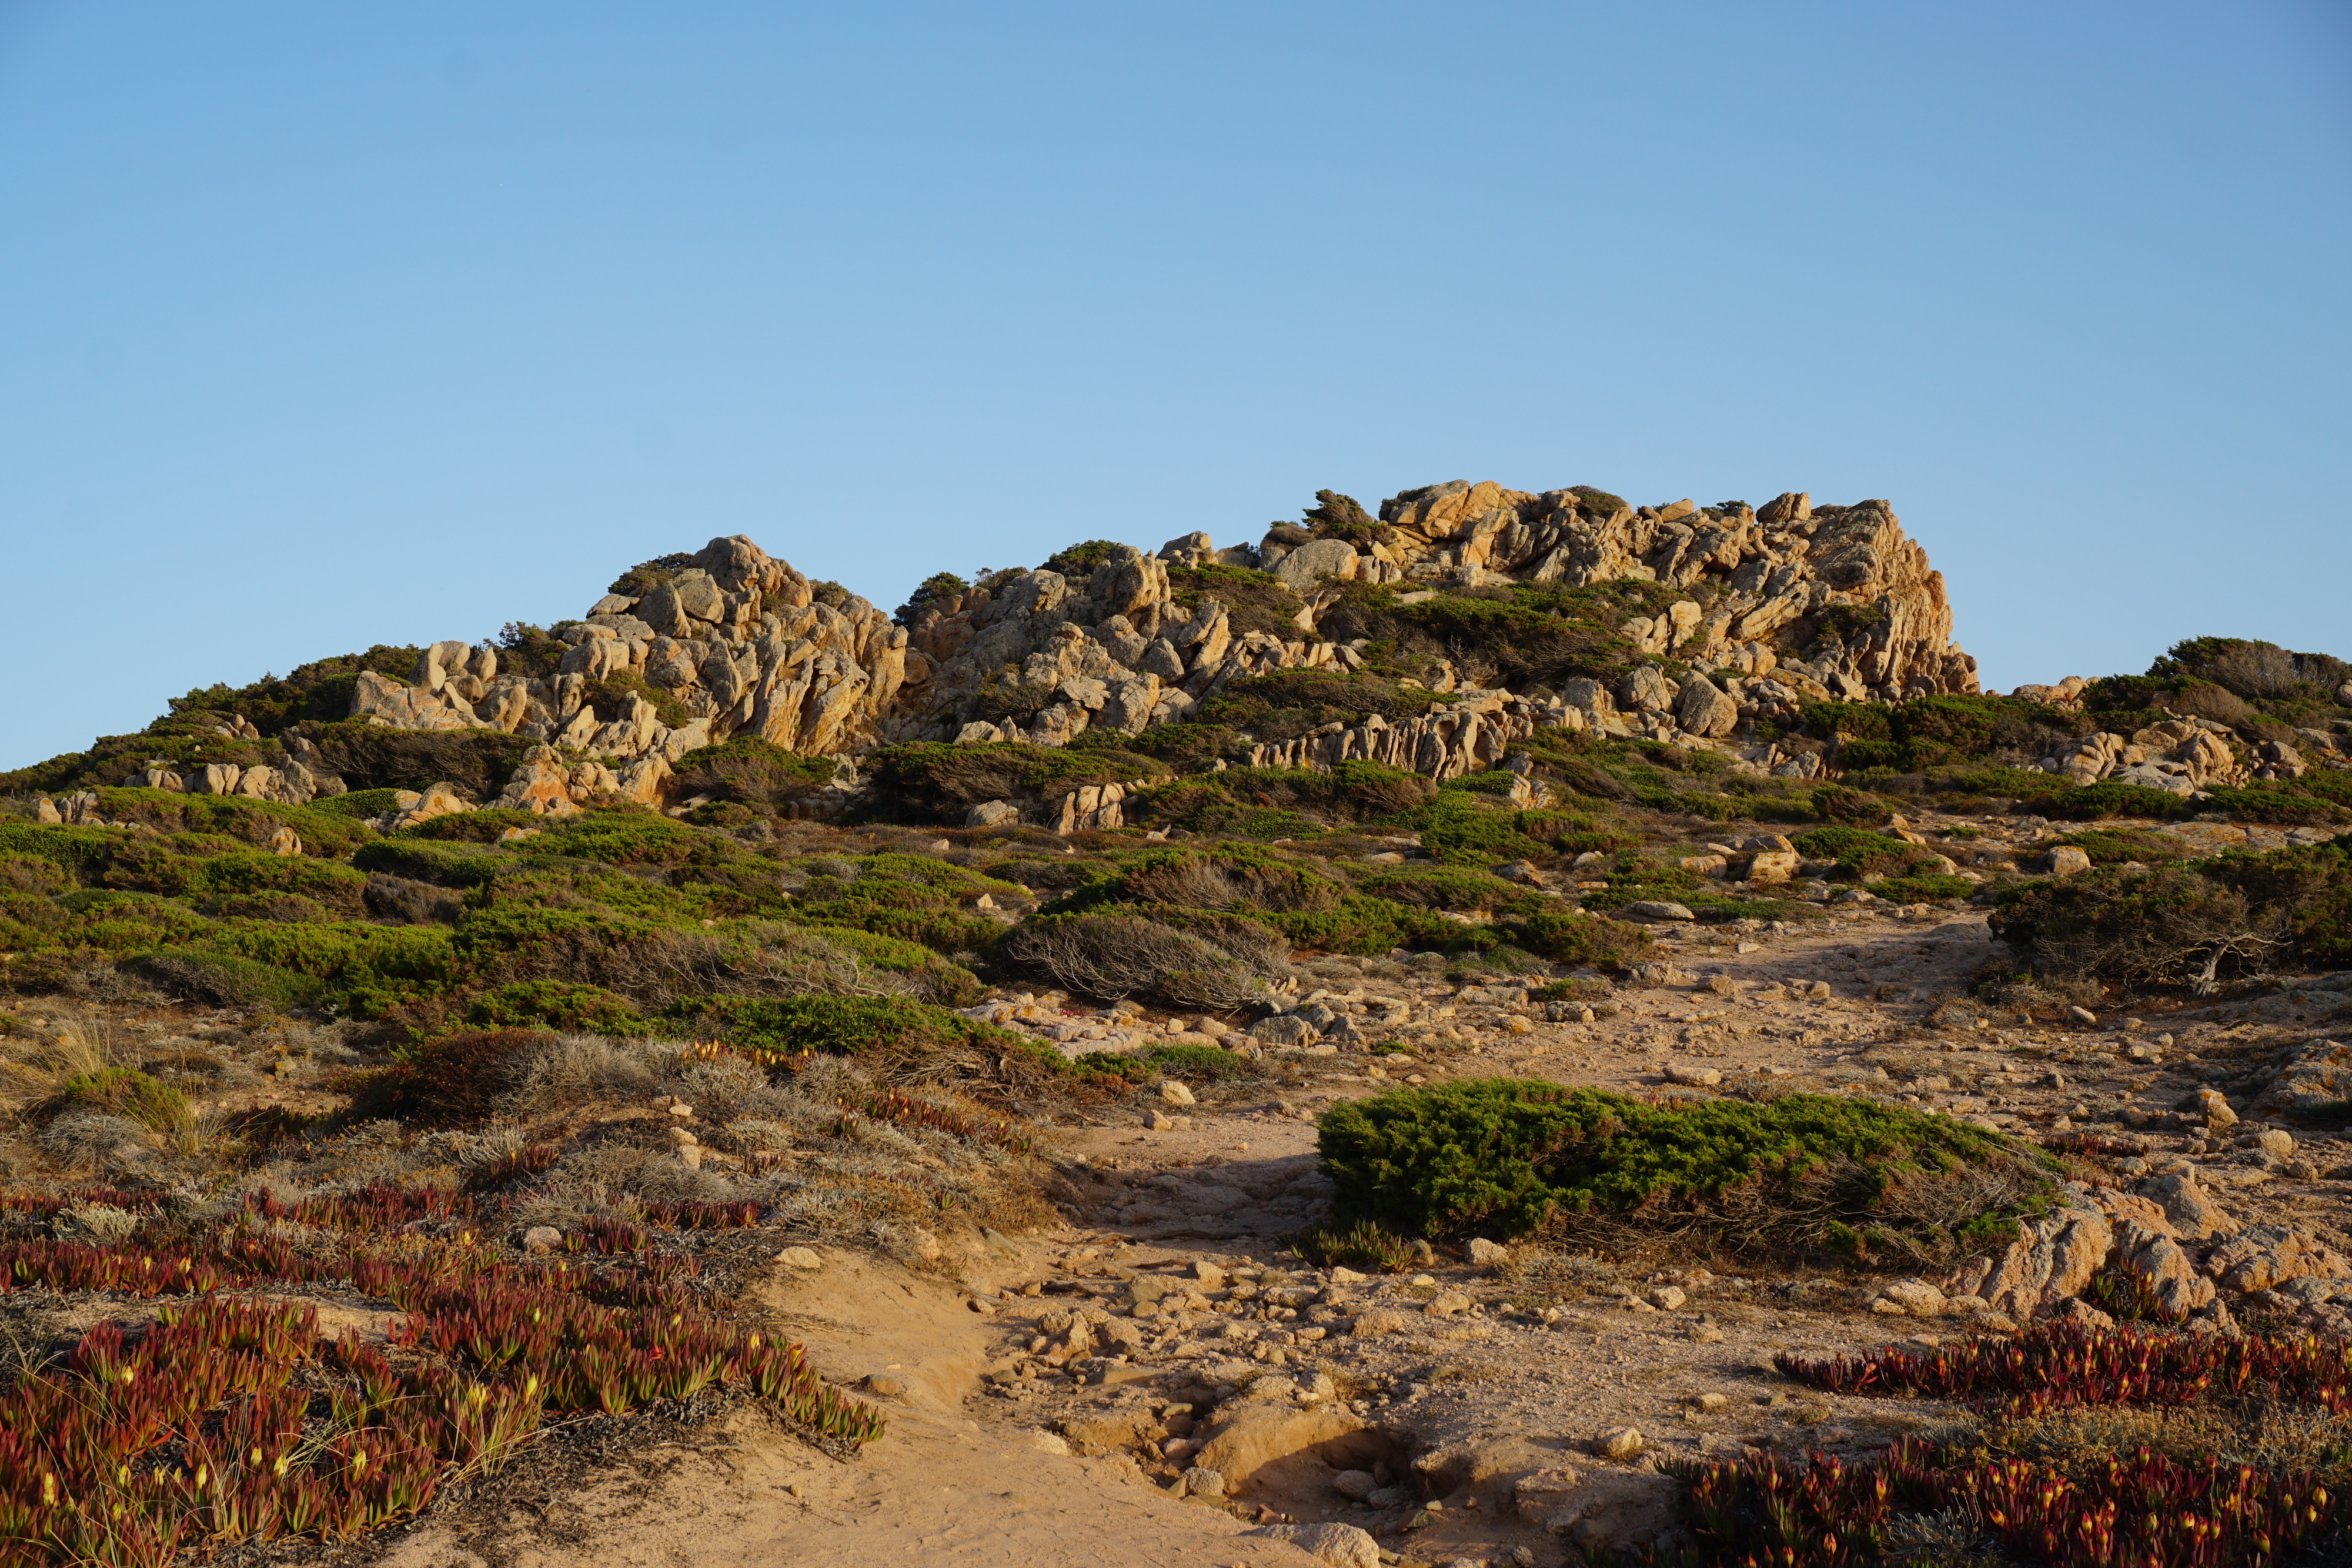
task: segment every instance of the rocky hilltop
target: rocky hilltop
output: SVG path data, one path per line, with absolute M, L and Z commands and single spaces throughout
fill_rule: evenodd
M 425 648 L 404 681 L 364 669 L 352 685 L 350 716 L 405 731 L 489 729 L 548 744 L 518 772 L 502 803 L 546 811 L 597 793 L 655 802 L 681 757 L 742 736 L 845 765 L 888 741 L 1012 741 L 1062 747 L 1090 733 L 1131 736 L 1185 718 L 1239 679 L 1290 670 L 1387 674 L 1463 699 L 1413 723 L 1343 726 L 1286 746 L 1243 747 L 1233 760 L 1325 766 L 1363 758 L 1443 778 L 1492 767 L 1513 737 L 1559 727 L 1727 747 L 1742 766 L 1813 775 L 1819 760 L 1752 743 L 1757 720 L 1792 720 L 1807 703 L 1975 692 L 1975 662 L 1954 645 L 1945 584 L 1884 500 L 1815 507 L 1804 493 L 1703 507 L 1687 499 L 1641 508 L 1588 486 L 1534 493 L 1458 481 L 1401 493 L 1371 517 L 1340 496 L 1251 545 L 1218 549 L 1205 532 L 1171 539 L 1156 552 L 1096 540 L 1035 570 L 996 573 L 976 585 L 940 577 L 895 618 L 831 584 L 817 585 L 741 535 L 635 569 L 575 622 L 559 625 L 560 661 L 541 674 L 503 667 L 497 649 L 452 640 Z M 1568 643 L 1545 664 L 1507 672 L 1399 655 L 1398 643 L 1432 640 L 1415 610 L 1444 595 L 1493 612 L 1549 619 Z M 299 744 L 281 768 L 193 775 L 160 762 L 144 772 L 150 787 L 305 800 L 322 784 Z M 640 692 L 599 704 L 616 675 Z

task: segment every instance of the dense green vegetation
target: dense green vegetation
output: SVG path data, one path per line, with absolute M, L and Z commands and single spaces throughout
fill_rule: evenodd
M 1638 1218 L 1659 1228 L 1714 1225 L 1723 1241 L 1737 1246 L 1741 1224 L 1769 1211 L 1786 1221 L 1780 1244 L 1812 1242 L 1850 1254 L 1934 1255 L 1962 1240 L 1982 1239 L 2047 1202 L 2052 1190 L 2036 1155 L 2006 1139 L 1948 1118 L 1853 1098 L 1794 1095 L 1759 1103 L 1724 1098 L 1657 1106 L 1604 1092 L 1533 1081 L 1483 1079 L 1394 1091 L 1333 1108 L 1319 1122 L 1322 1166 L 1338 1188 L 1338 1224 L 1370 1222 L 1409 1236 L 1512 1238 L 1574 1228 L 1582 1219 Z M 2008 1202 L 1939 1207 L 1948 1178 L 1964 1171 L 2005 1171 L 2014 1178 Z

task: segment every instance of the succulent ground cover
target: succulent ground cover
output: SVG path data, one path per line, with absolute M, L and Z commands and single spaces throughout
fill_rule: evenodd
M 349 1535 L 415 1514 L 447 1479 L 493 1470 L 547 1423 L 571 1411 L 621 1415 L 661 1401 L 689 1402 L 709 1388 L 743 1390 L 771 1404 L 780 1419 L 817 1437 L 853 1446 L 880 1434 L 880 1416 L 817 1380 L 795 1346 L 728 1321 L 729 1297 L 703 1277 L 696 1254 L 651 1244 L 646 1226 L 614 1223 L 575 1230 L 566 1249 L 518 1260 L 476 1228 L 496 1224 L 495 1207 L 446 1192 L 383 1186 L 285 1205 L 262 1191 L 184 1216 L 151 1200 L 119 1214 L 122 1234 L 103 1244 L 36 1237 L 0 1243 L 0 1291 L 37 1301 L 101 1291 L 131 1321 L 104 1320 L 82 1333 L 63 1360 L 26 1373 L 0 1400 L 0 1531 L 8 1563 L 152 1564 L 219 1541 Z M 395 1312 L 382 1334 L 321 1332 L 320 1306 L 358 1303 Z M 758 1208 L 710 1206 L 649 1217 L 688 1230 L 751 1223 Z M 127 1195 L 109 1192 L 14 1207 L 15 1224 Z
M 2073 1568 L 2124 1563 L 2189 1565 L 2286 1563 L 2332 1543 L 2346 1523 L 2352 1457 L 2342 1421 L 2352 1389 L 2352 1352 L 2340 1340 L 2256 1334 L 2238 1341 L 2044 1323 L 2009 1342 L 1977 1341 L 1924 1351 L 1903 1348 L 1823 1362 L 1782 1356 L 1782 1370 L 1803 1382 L 1839 1393 L 1960 1398 L 1981 1413 L 1947 1437 L 1905 1440 L 1864 1464 L 1817 1454 L 1678 1466 L 1691 1491 L 1685 1511 L 1697 1545 L 1662 1561 L 1823 1568 L 1885 1562 L 1983 1563 L 2019 1560 Z

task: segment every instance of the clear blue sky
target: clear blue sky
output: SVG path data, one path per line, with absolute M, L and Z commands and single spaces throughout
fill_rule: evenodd
M 1034 5 L 0 3 L 0 526 L 8 674 L 0 685 L 0 768 L 139 727 L 173 694 L 370 644 L 465 637 L 579 613 L 633 561 L 736 531 L 888 607 L 929 571 L 1031 563 L 1075 538 L 1252 538 L 1330 486 L 1367 500 L 1444 478 L 1600 485 L 1637 500 L 1887 497 L 1946 575 L 1989 685 L 2132 670 L 2181 636 L 2240 633 L 2352 657 L 2352 10 L 2339 3 Z

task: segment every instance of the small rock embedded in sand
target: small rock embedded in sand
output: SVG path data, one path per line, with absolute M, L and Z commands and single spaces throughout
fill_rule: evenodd
M 1729 1408 L 1731 1402 L 1729 1396 L 1720 1393 L 1705 1393 L 1696 1396 L 1692 1402 L 1694 1407 L 1703 1414 L 1718 1414 Z
M 1940 1289 L 1922 1280 L 1911 1279 L 1895 1281 L 1883 1288 L 1878 1300 L 1891 1303 L 1905 1314 L 1921 1317 L 1936 1317 L 1943 1314 L 1947 1309 L 1946 1298 Z M 1873 1302 L 1873 1311 L 1878 1311 L 1877 1302 Z
M 1664 1070 L 1664 1076 L 1671 1082 L 1690 1086 L 1712 1087 L 1719 1084 L 1723 1079 L 1720 1071 L 1716 1069 L 1670 1061 Z
M 1031 1448 L 1044 1453 L 1066 1456 L 1072 1452 L 1066 1440 L 1060 1435 L 1041 1430 L 1030 1432 L 1025 1439 Z
M 1225 1479 L 1222 1472 L 1212 1468 L 1195 1465 L 1184 1470 L 1181 1477 L 1187 1495 L 1208 1498 L 1221 1498 L 1225 1495 Z
M 1375 1538 L 1357 1526 L 1335 1523 L 1271 1524 L 1245 1532 L 1244 1540 L 1252 1537 L 1285 1541 L 1334 1568 L 1379 1568 L 1382 1559 Z
M 1649 1303 L 1662 1311 L 1676 1311 L 1683 1307 L 1687 1298 L 1685 1292 L 1676 1286 L 1665 1285 L 1651 1291 L 1648 1295 Z
M 681 1147 L 697 1145 L 698 1141 L 697 1135 L 686 1128 L 673 1125 L 666 1130 L 667 1134 L 673 1145 Z
M 1374 1475 L 1368 1471 L 1350 1469 L 1338 1472 L 1333 1478 L 1332 1484 L 1335 1490 L 1349 1499 L 1360 1501 L 1377 1489 L 1379 1484 Z
M 1164 1131 L 1172 1130 L 1176 1124 L 1175 1119 L 1165 1113 L 1156 1109 L 1146 1111 L 1142 1124 L 1149 1131 Z
M 668 1108 L 669 1112 L 673 1116 L 689 1118 L 695 1114 L 695 1108 L 691 1103 L 681 1102 L 673 1102 Z
M 1594 1450 L 1604 1458 L 1621 1461 L 1635 1458 L 1644 1450 L 1646 1443 L 1643 1434 L 1635 1427 L 1629 1426 L 1604 1430 L 1595 1438 Z
M 796 1246 L 784 1249 L 776 1255 L 776 1261 L 795 1269 L 814 1270 L 823 1267 L 822 1258 L 813 1249 L 807 1247 Z
M 1507 1262 L 1510 1257 L 1509 1248 L 1485 1238 L 1475 1238 L 1467 1242 L 1466 1254 L 1470 1262 L 1477 1266 L 1493 1266 Z
M 1195 1098 L 1187 1086 L 1179 1081 L 1171 1079 L 1163 1081 L 1160 1086 L 1160 1092 L 1163 1101 L 1172 1105 L 1190 1106 L 1196 1103 Z
M 555 1250 L 562 1245 L 562 1234 L 553 1227 L 537 1226 L 527 1229 L 522 1238 L 522 1245 L 528 1253 L 541 1254 Z
M 900 1395 L 903 1391 L 903 1386 L 897 1379 L 879 1375 L 868 1375 L 864 1380 L 864 1386 L 870 1392 L 879 1396 L 889 1397 Z

